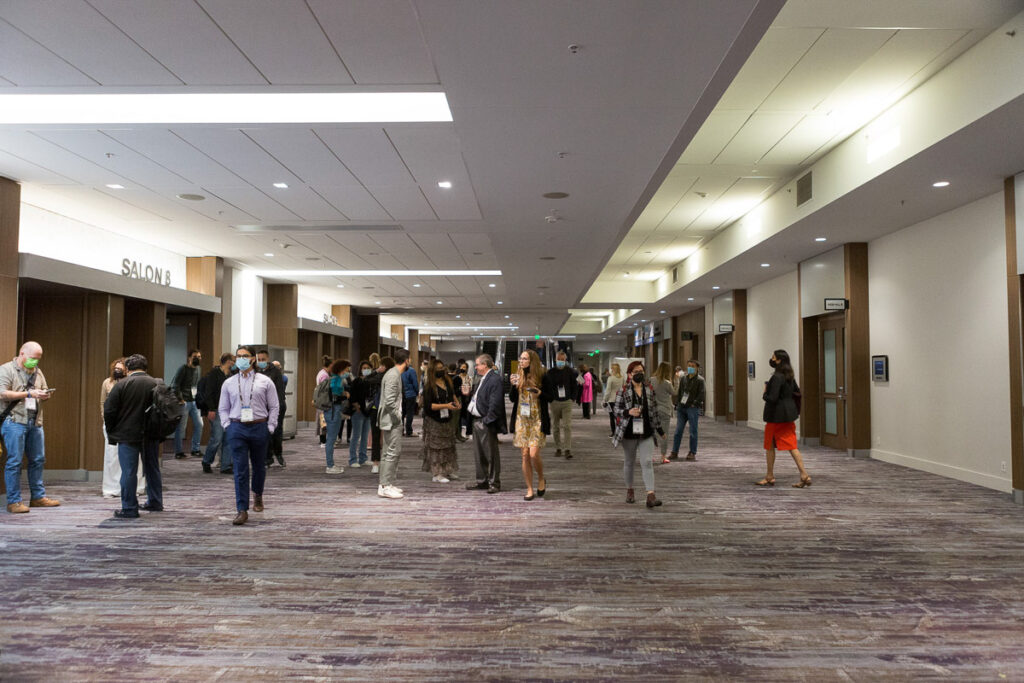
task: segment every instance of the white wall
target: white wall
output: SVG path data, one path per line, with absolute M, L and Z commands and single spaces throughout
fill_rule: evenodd
M 800 263 L 800 286 L 801 316 L 806 317 L 816 316 L 826 313 L 824 306 L 824 298 L 846 298 L 845 283 L 845 262 L 844 249 L 840 247 Z
M 1010 424 L 1009 405 L 1004 203 L 1002 192 L 879 239 L 869 244 L 869 276 L 871 355 L 889 355 L 890 381 L 871 384 L 873 458 L 895 463 L 1008 492 L 1012 487 L 1010 475 Z
M 233 350 L 241 343 L 264 344 L 266 341 L 265 286 L 263 279 L 256 276 L 253 270 L 232 269 L 231 300 L 224 305 L 226 317 L 230 309 L 231 327 L 230 342 Z
M 297 309 L 298 317 L 312 320 L 322 322 L 325 315 L 332 316 L 332 304 L 319 300 L 303 292 L 304 288 L 300 286 L 298 289 L 297 304 Z
M 799 377 L 799 330 L 800 322 L 798 310 L 799 293 L 797 271 L 793 271 L 748 289 L 747 315 L 748 337 L 748 359 L 755 362 L 756 377 L 748 382 L 748 426 L 763 430 L 763 386 L 773 372 L 768 362 L 776 348 L 789 351 L 794 370 Z M 746 375 L 746 368 L 738 368 L 736 372 Z M 797 430 L 799 435 L 801 423 L 797 421 Z

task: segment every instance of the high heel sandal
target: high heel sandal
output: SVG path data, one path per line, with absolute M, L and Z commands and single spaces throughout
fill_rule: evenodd
M 524 498 L 525 501 L 530 501 L 534 500 L 535 496 L 534 492 L 529 494 L 530 495 L 525 495 Z
M 791 485 L 795 488 L 802 488 L 811 486 L 812 481 L 810 476 L 801 476 L 800 482 Z
M 546 492 L 546 478 L 545 481 L 545 487 L 543 488 L 538 488 L 536 491 L 536 496 L 539 497 L 544 497 L 544 496 Z
M 755 482 L 755 485 L 763 487 L 771 486 L 775 486 L 775 478 L 769 479 L 767 477 L 759 481 Z

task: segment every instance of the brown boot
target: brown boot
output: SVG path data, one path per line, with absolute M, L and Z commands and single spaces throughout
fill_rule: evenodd
M 695 461 L 696 457 L 695 453 L 689 451 L 685 459 L 688 461 Z
M 60 506 L 60 502 L 56 500 L 44 497 L 35 499 L 30 500 L 30 507 L 53 507 Z
M 238 512 L 232 523 L 234 525 L 241 525 L 245 524 L 248 519 L 248 515 L 247 511 L 243 510 Z
M 262 494 L 254 494 L 255 498 L 253 509 L 256 512 L 262 512 L 264 509 L 263 498 Z
M 7 505 L 7 511 L 10 513 L 28 513 L 30 508 L 23 503 L 19 501 L 20 502 L 12 503 Z
M 634 488 L 627 488 L 626 502 L 631 504 L 635 502 Z
M 647 494 L 646 506 L 649 508 L 653 508 L 662 505 L 662 501 L 656 498 L 655 493 L 652 492 Z
M 678 452 L 672 450 L 667 459 L 673 461 L 678 459 Z

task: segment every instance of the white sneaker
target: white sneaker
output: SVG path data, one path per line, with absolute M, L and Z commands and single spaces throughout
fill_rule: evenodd
M 404 497 L 403 493 L 394 486 L 383 487 L 385 486 L 378 486 L 378 496 L 380 497 L 392 499 L 399 499 Z
M 372 468 L 371 473 L 375 473 L 373 474 L 379 473 L 379 466 L 377 465 L 373 465 Z
M 350 463 L 349 466 L 351 468 L 359 468 L 362 466 L 358 463 Z
M 344 471 L 344 467 L 336 465 L 332 467 L 327 467 L 325 471 L 327 475 L 328 474 L 342 474 Z
M 449 483 L 450 481 L 449 479 L 443 476 L 439 475 L 434 477 L 433 478 L 433 482 L 438 483 Z

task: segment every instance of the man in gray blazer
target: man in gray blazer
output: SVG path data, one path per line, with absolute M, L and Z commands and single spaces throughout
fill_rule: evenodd
M 474 446 L 476 453 L 476 482 L 468 484 L 466 488 L 471 490 L 480 489 L 492 494 L 500 492 L 500 459 L 498 434 L 508 432 L 505 408 L 504 384 L 491 356 L 486 354 L 477 357 L 475 365 L 477 375 L 481 378 L 474 388 L 473 396 L 469 403 L 468 410 L 473 421 Z
M 393 499 L 404 498 L 403 490 L 395 485 L 398 462 L 401 450 L 403 389 L 401 375 L 408 366 L 408 352 L 399 348 L 393 355 L 396 365 L 385 373 L 382 379 L 380 404 L 378 410 L 378 422 L 382 439 L 382 461 L 379 477 L 378 496 Z

